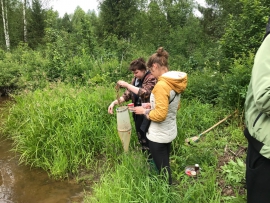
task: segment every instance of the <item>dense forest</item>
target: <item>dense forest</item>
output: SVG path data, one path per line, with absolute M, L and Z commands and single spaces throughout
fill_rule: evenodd
M 10 95 L 15 101 L 11 107 L 6 120 L 0 129 L 1 133 L 14 140 L 14 149 L 21 154 L 20 162 L 44 169 L 54 178 L 65 178 L 80 174 L 82 168 L 89 174 L 96 174 L 80 179 L 87 184 L 94 185 L 89 196 L 86 196 L 86 202 L 198 202 L 202 203 L 233 202 L 244 202 L 245 193 L 243 183 L 246 142 L 242 134 L 243 126 L 243 109 L 247 87 L 249 82 L 255 54 L 262 41 L 270 12 L 270 0 L 206 0 L 206 7 L 199 5 L 193 0 L 99 0 L 99 11 L 84 12 L 82 8 L 77 7 L 73 14 L 60 17 L 58 12 L 48 7 L 45 0 L 0 0 L 1 5 L 0 38 L 0 95 Z M 146 59 L 161 46 L 170 54 L 169 60 L 170 70 L 182 70 L 188 74 L 188 86 L 182 96 L 181 108 L 177 116 L 178 136 L 173 145 L 171 162 L 175 187 L 168 192 L 166 183 L 147 174 L 144 159 L 139 157 L 134 136 L 131 141 L 129 157 L 122 153 L 122 148 L 117 135 L 115 116 L 108 115 L 107 110 L 109 103 L 115 99 L 115 82 L 120 79 L 130 81 L 132 76 L 128 69 L 129 63 L 140 56 Z M 233 116 L 225 125 L 212 131 L 198 143 L 193 143 L 192 147 L 183 144 L 186 138 L 202 132 L 232 112 Z M 199 163 L 203 169 L 200 180 L 191 180 L 183 173 L 185 165 Z M 201 15 L 195 15 L 195 10 L 199 11 Z
M 127 76 L 127 65 L 132 59 L 142 56 L 147 58 L 157 47 L 162 46 L 169 52 L 171 69 L 180 69 L 190 74 L 203 74 L 206 80 L 198 81 L 197 77 L 194 82 L 208 81 L 205 77 L 209 77 L 215 73 L 215 79 L 211 79 L 211 84 L 199 84 L 198 89 L 195 85 L 188 92 L 191 97 L 200 97 L 203 101 L 214 102 L 219 98 L 231 104 L 238 104 L 244 94 L 252 63 L 253 57 L 261 42 L 265 31 L 265 27 L 269 14 L 268 1 L 236 0 L 232 1 L 214 0 L 206 0 L 207 7 L 203 7 L 190 0 L 126 0 L 122 1 L 114 0 L 99 1 L 99 14 L 92 11 L 86 13 L 78 6 L 72 15 L 66 14 L 61 18 L 57 12 L 50 8 L 46 8 L 46 1 L 38 0 L 27 1 L 9 0 L 1 0 L 2 21 L 0 21 L 1 61 L 0 86 L 3 91 L 25 88 L 35 89 L 44 85 L 46 81 L 54 81 L 58 80 L 80 84 L 94 84 L 108 82 L 115 82 L 116 78 Z M 200 18 L 194 15 L 196 8 L 202 14 Z

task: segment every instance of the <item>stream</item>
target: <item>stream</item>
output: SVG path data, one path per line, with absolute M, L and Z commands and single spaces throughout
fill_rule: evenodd
M 36 168 L 32 168 L 23 164 L 19 164 L 19 156 L 11 151 L 12 146 L 12 142 L 4 138 L 0 134 L 0 203 L 75 203 L 73 202 L 79 203 L 83 202 L 84 191 L 85 189 L 82 185 L 78 184 L 73 180 L 66 181 L 68 180 L 59 181 L 49 178 L 47 172 L 41 169 Z M 0 113 L 4 112 L 2 111 L 4 107 L 4 103 L 9 99 L 5 97 L 0 97 Z

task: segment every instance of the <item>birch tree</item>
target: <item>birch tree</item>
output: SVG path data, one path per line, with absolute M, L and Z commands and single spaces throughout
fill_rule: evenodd
M 23 0 L 23 21 L 24 25 L 23 23 L 24 35 L 24 41 L 26 44 L 27 40 L 27 26 L 26 11 L 26 6 L 27 0 Z
M 0 0 L 1 1 L 2 13 L 3 24 L 4 32 L 5 37 L 6 47 L 9 52 L 10 49 L 10 43 L 9 32 L 8 25 L 7 10 L 7 2 L 6 4 L 5 0 Z

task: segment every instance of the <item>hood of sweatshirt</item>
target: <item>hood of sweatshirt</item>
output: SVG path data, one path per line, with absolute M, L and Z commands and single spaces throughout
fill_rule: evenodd
M 162 81 L 167 83 L 175 92 L 179 93 L 183 92 L 186 88 L 187 84 L 187 74 L 185 72 L 175 71 L 170 71 L 165 73 L 158 78 L 158 81 Z

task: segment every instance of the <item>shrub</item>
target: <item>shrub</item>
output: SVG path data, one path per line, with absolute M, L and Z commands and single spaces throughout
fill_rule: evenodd
M 220 90 L 220 87 L 222 83 L 222 76 L 219 72 L 210 70 L 208 69 L 204 69 L 206 70 L 193 72 L 193 73 L 188 75 L 188 83 L 187 88 L 183 94 L 183 98 L 184 97 L 189 100 L 196 99 L 204 103 L 216 104 L 218 95 Z
M 248 85 L 251 77 L 251 72 L 253 64 L 254 56 L 254 54 L 250 53 L 248 57 L 243 55 L 240 59 L 235 59 L 233 64 L 231 68 L 229 70 L 230 72 L 223 76 L 223 84 L 220 86 L 218 94 L 218 103 L 226 108 L 237 109 L 243 109 Z

